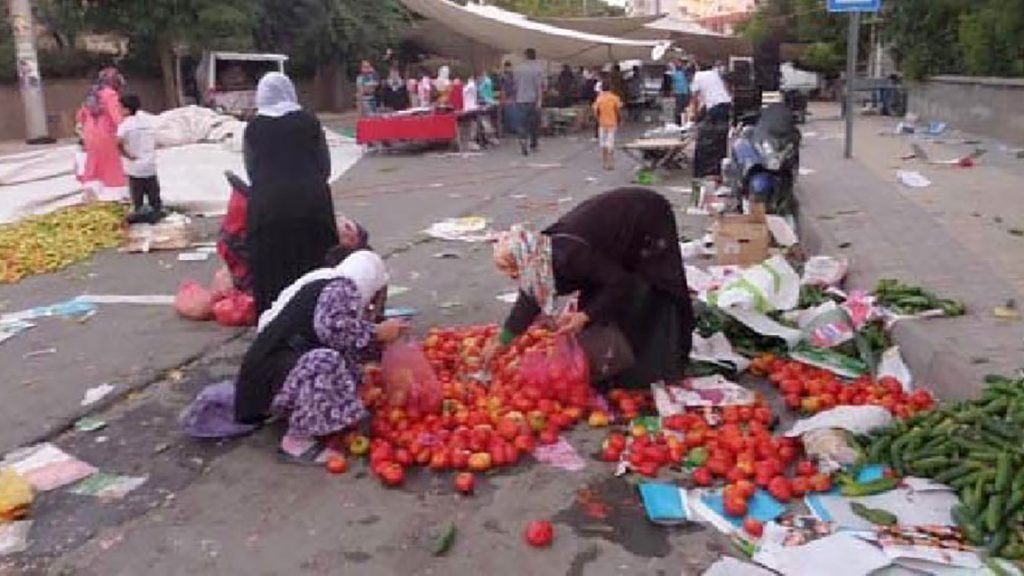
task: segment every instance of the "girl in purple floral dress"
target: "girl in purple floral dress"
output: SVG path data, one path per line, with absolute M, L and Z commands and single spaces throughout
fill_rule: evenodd
M 374 252 L 360 251 L 348 257 L 339 267 L 340 277 L 326 283 L 318 296 L 312 319 L 312 327 L 318 343 L 298 358 L 273 400 L 272 412 L 288 418 L 288 431 L 280 446 L 287 455 L 295 456 L 310 452 L 316 445 L 316 439 L 340 432 L 356 424 L 368 415 L 360 399 L 358 390 L 362 380 L 362 364 L 379 343 L 386 343 L 397 339 L 406 328 L 404 322 L 393 320 L 375 324 L 367 312 L 376 294 L 385 286 L 387 277 L 383 261 Z

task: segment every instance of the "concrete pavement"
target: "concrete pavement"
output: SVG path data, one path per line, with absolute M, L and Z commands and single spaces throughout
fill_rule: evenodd
M 1024 182 L 1024 163 L 1000 151 L 997 143 L 985 143 L 989 151 L 975 168 L 939 167 L 899 158 L 911 151 L 910 143 L 920 143 L 932 159 L 954 158 L 973 151 L 977 145 L 943 144 L 890 135 L 897 121 L 884 118 L 857 118 L 854 160 L 842 160 L 842 126 L 833 108 L 818 107 L 816 119 L 804 126 L 806 144 L 802 157 L 803 166 L 815 172 L 801 178 L 801 234 L 811 252 L 849 256 L 851 263 L 846 287 L 871 289 L 879 278 L 896 278 L 923 286 L 943 296 L 965 300 L 969 313 L 961 318 L 900 322 L 893 333 L 919 383 L 935 390 L 941 398 L 962 399 L 979 393 L 985 373 L 1009 373 L 1020 368 L 1024 350 L 1024 324 L 994 318 L 993 308 L 1024 299 L 1024 261 L 1020 257 L 1024 241 L 1014 230 L 1024 229 L 1024 201 L 1019 194 Z M 896 169 L 919 170 L 934 183 L 930 188 L 909 189 L 896 183 Z M 947 139 L 964 137 L 947 134 Z

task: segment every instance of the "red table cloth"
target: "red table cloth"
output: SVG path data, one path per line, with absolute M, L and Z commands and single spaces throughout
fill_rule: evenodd
M 357 124 L 356 136 L 358 144 L 368 144 L 389 141 L 424 141 L 455 140 L 458 135 L 458 115 L 453 113 L 395 116 L 377 116 L 360 119 Z

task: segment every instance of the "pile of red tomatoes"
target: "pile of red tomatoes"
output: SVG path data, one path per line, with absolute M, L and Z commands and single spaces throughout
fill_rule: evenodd
M 919 389 L 909 393 L 905 392 L 901 383 L 893 377 L 880 377 L 877 382 L 866 376 L 845 384 L 831 372 L 795 361 L 780 359 L 769 354 L 754 359 L 749 370 L 754 374 L 767 377 L 780 391 L 788 408 L 809 414 L 813 414 L 842 405 L 872 405 L 884 407 L 898 418 L 907 418 L 921 411 L 931 410 L 934 406 L 934 398 L 927 390 Z
M 368 367 L 362 393 L 364 403 L 373 416 L 368 450 L 371 469 L 386 486 L 398 486 L 404 481 L 404 471 L 411 466 L 423 466 L 437 471 L 452 470 L 479 472 L 514 465 L 539 444 L 555 444 L 561 431 L 573 426 L 586 415 L 592 400 L 585 358 L 579 350 L 566 347 L 549 331 L 533 327 L 496 358 L 489 368 L 490 383 L 481 382 L 479 376 L 483 368 L 482 349 L 498 330 L 497 326 L 472 326 L 460 328 L 432 328 L 423 342 L 424 355 L 435 371 L 442 394 L 442 410 L 438 413 L 423 414 L 389 403 L 380 369 Z M 350 451 L 352 442 L 361 441 L 357 436 L 347 438 Z

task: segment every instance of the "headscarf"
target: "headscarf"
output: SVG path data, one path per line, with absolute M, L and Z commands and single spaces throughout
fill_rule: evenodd
M 512 226 L 499 240 L 495 248 L 495 260 L 511 260 L 518 270 L 519 290 L 532 298 L 544 314 L 553 315 L 555 311 L 555 300 L 556 294 L 550 238 L 544 234 L 535 232 L 526 225 L 517 224 Z
M 103 105 L 100 96 L 100 92 L 106 88 L 110 88 L 116 91 L 120 91 L 125 84 L 125 80 L 116 67 L 106 67 L 99 72 L 96 80 L 90 88 L 85 100 L 85 108 L 95 117 L 100 116 L 103 112 Z
M 357 286 L 364 307 L 370 304 L 375 294 L 387 283 L 387 273 L 383 262 L 377 254 L 367 250 L 360 250 L 350 255 L 338 265 L 332 268 L 321 268 L 305 274 L 282 291 L 271 307 L 260 316 L 257 328 L 258 333 L 263 331 L 286 307 L 295 296 L 308 284 L 323 280 L 335 280 L 342 277 L 350 278 Z M 367 295 L 364 291 L 373 289 Z
M 285 75 L 279 72 L 269 72 L 262 77 L 257 85 L 256 98 L 256 103 L 258 115 L 274 118 L 278 118 L 290 113 L 301 110 L 301 106 L 298 103 L 295 87 L 291 80 Z
M 449 66 L 445 65 L 439 68 L 438 72 L 438 76 L 434 83 L 436 89 L 441 92 L 447 91 L 451 85 L 450 76 L 450 70 Z

